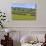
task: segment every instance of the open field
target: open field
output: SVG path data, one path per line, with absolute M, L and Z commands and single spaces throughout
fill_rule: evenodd
M 28 15 L 12 15 L 12 19 L 15 20 L 35 20 L 36 18 L 36 16 Z
M 12 7 L 12 11 L 11 12 L 12 16 L 12 20 L 35 20 L 36 18 L 36 9 L 28 8 L 24 8 Z

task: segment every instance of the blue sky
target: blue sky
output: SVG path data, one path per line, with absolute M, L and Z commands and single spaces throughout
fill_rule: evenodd
M 13 3 L 11 7 L 19 7 L 30 8 L 35 8 L 35 3 Z

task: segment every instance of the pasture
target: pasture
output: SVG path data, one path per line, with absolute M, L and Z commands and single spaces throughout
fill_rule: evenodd
M 35 20 L 36 18 L 36 9 L 28 8 L 22 8 L 14 7 L 16 8 L 12 7 L 11 12 L 12 16 L 12 20 Z

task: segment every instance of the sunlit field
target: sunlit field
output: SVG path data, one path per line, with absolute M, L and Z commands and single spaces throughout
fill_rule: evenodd
M 15 20 L 35 20 L 36 18 L 36 16 L 28 15 L 12 15 L 12 19 Z

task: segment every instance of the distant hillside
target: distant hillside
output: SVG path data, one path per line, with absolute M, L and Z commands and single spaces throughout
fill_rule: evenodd
M 12 9 L 12 14 L 16 14 L 20 15 L 31 14 L 32 14 L 34 17 L 36 13 L 36 9 L 34 8 L 35 9 L 31 8 L 27 8 L 15 7 L 10 8 Z

